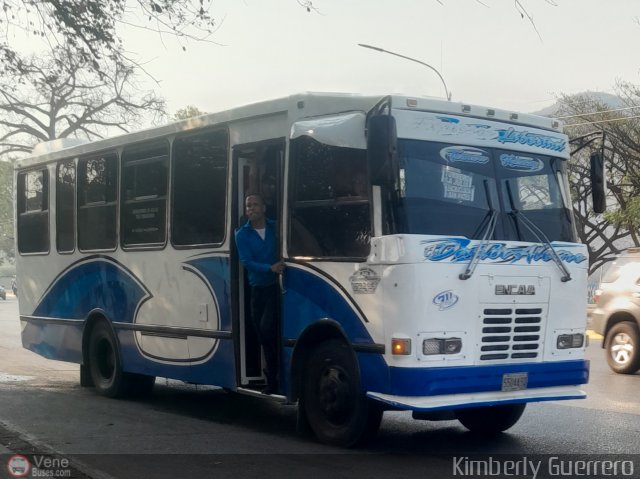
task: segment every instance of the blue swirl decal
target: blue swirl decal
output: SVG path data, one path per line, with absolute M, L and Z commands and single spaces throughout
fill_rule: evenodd
M 219 328 L 222 330 L 231 330 L 231 317 L 230 305 L 231 297 L 230 274 L 229 257 L 215 257 L 204 257 L 191 259 L 184 263 L 197 269 L 206 279 L 213 290 L 211 292 L 213 300 L 218 304 L 220 316 L 220 323 Z
M 498 263 L 513 263 L 524 261 L 529 264 L 539 262 L 548 262 L 553 260 L 553 256 L 546 245 L 508 246 L 504 243 L 490 243 L 483 245 L 478 255 L 480 260 Z M 435 240 L 426 240 L 421 242 L 425 247 L 423 255 L 425 260 L 434 262 L 447 261 L 454 263 L 471 261 L 480 243 L 471 245 L 471 240 L 463 238 L 447 238 Z M 564 249 L 556 250 L 557 255 L 565 262 L 578 264 L 587 260 L 586 255 L 579 253 L 573 253 Z M 564 247 L 573 247 L 568 244 Z
M 555 151 L 561 152 L 565 150 L 567 144 L 566 140 L 546 135 L 538 134 L 525 131 L 517 131 L 512 127 L 505 130 L 498 130 L 498 141 L 503 144 L 508 143 L 520 144 Z
M 137 312 L 141 304 L 152 296 L 134 275 L 114 260 L 108 257 L 92 256 L 72 265 L 60 275 L 43 296 L 32 314 L 36 316 L 75 319 L 85 319 L 89 312 L 97 308 L 105 312 L 107 316 L 114 321 L 133 323 Z
M 479 164 L 486 164 L 489 160 L 489 155 L 483 150 L 475 148 L 458 146 L 450 147 L 443 148 L 440 152 L 440 156 L 447 161 L 452 162 L 463 162 Z
M 544 165 L 540 159 L 509 154 L 500 154 L 500 161 L 502 166 L 508 169 L 519 171 L 532 172 L 536 172 L 542 170 Z

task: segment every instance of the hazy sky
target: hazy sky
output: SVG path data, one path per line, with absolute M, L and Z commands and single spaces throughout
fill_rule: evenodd
M 555 95 L 589 90 L 612 91 L 616 81 L 621 79 L 640 84 L 640 56 L 635 49 L 640 43 L 640 1 L 634 0 L 520 0 L 534 19 L 539 35 L 527 19 L 522 19 L 512 0 L 375 0 L 313 0 L 319 12 L 309 13 L 294 0 L 215 0 L 211 13 L 222 22 L 212 39 L 225 46 L 190 42 L 185 53 L 172 37 L 140 32 L 128 32 L 125 37 L 127 49 L 138 54 L 150 72 L 162 82 L 156 89 L 168 100 L 170 112 L 190 104 L 209 112 L 255 101 L 303 91 L 339 91 L 375 93 L 407 93 L 415 95 L 444 96 L 442 84 L 435 73 L 425 67 L 391 56 L 358 47 L 357 43 L 371 44 L 421 60 L 440 69 L 454 100 L 522 111 L 536 111 L 552 103 Z

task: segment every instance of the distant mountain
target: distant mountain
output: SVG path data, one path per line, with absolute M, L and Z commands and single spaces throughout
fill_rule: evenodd
M 608 93 L 602 92 L 593 92 L 587 91 L 580 94 L 588 95 L 595 100 L 599 101 L 610 106 L 612 109 L 616 108 L 620 108 L 625 106 L 622 101 L 621 98 L 616 95 Z M 552 117 L 557 116 L 557 112 L 559 107 L 558 102 L 557 102 L 547 107 L 532 113 L 538 115 Z

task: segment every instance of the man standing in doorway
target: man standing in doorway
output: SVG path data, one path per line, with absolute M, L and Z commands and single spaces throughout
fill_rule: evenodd
M 284 263 L 278 259 L 275 221 L 265 217 L 266 206 L 262 197 L 257 194 L 248 194 L 245 200 L 245 212 L 249 220 L 235 232 L 235 239 L 240 261 L 247 271 L 249 283 L 251 287 L 251 317 L 256 329 L 265 356 L 267 385 L 263 392 L 268 395 L 278 392 L 278 386 L 277 382 L 278 370 L 277 335 L 278 331 L 277 316 L 277 298 L 278 292 L 277 275 L 282 273 L 285 267 Z

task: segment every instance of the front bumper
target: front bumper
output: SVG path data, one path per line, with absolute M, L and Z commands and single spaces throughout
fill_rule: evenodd
M 444 397 L 451 398 L 458 396 L 470 395 L 471 397 L 483 393 L 493 394 L 497 397 L 505 397 L 502 390 L 504 374 L 527 373 L 527 389 L 518 392 L 535 396 L 536 392 L 552 388 L 574 388 L 589 381 L 589 361 L 581 359 L 549 362 L 448 367 L 417 368 L 395 367 L 389 368 L 390 389 L 386 390 L 369 388 L 369 392 L 378 396 L 399 397 L 430 398 Z M 572 396 L 579 393 L 571 392 Z
M 518 403 L 548 401 L 586 398 L 586 393 L 576 387 L 549 387 L 545 388 L 527 389 L 518 391 L 473 393 L 435 396 L 398 396 L 371 392 L 367 392 L 367 397 L 380 401 L 397 409 L 419 411 L 431 411 L 444 410 Z

